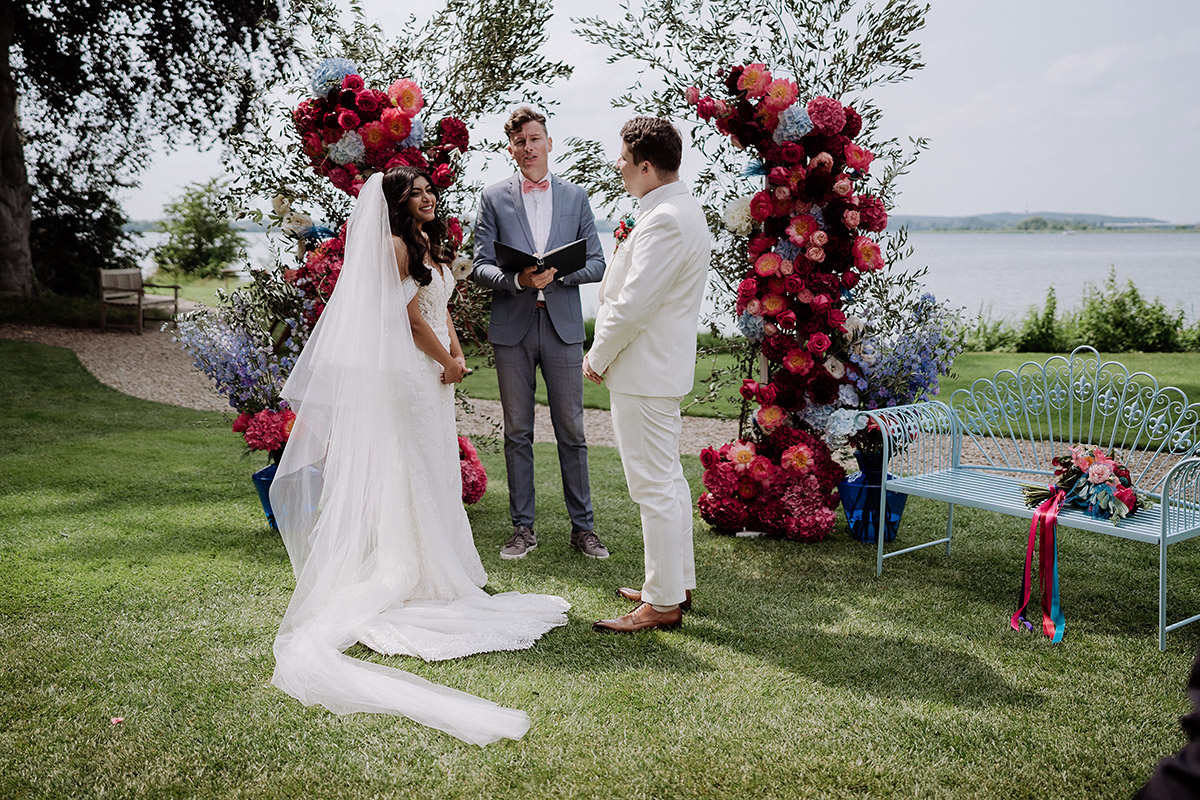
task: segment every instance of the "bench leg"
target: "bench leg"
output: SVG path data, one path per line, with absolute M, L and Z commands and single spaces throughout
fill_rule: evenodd
M 1160 536 L 1159 582 L 1158 624 L 1160 652 L 1166 650 L 1166 599 L 1167 577 L 1167 549 L 1165 531 Z
M 954 508 L 954 504 L 950 502 L 948 513 L 946 535 L 946 554 L 949 556 L 951 552 L 951 542 Z

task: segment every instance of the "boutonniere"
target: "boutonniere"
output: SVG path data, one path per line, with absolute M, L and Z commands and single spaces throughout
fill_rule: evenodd
M 616 241 L 614 252 L 619 248 L 620 244 L 628 238 L 635 224 L 635 218 L 631 215 L 620 220 L 614 232 L 614 237 Z

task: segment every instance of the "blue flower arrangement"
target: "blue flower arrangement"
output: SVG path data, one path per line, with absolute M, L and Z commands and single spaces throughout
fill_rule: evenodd
M 357 74 L 358 70 L 353 61 L 345 58 L 329 58 L 320 63 L 313 72 L 310 86 L 314 97 L 323 97 L 331 90 L 341 88 L 344 78 L 351 74 Z

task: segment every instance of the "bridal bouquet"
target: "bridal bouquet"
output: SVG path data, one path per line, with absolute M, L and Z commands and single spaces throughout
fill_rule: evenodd
M 1060 492 L 1065 495 L 1064 502 L 1081 509 L 1090 516 L 1101 519 L 1110 519 L 1115 523 L 1140 508 L 1148 508 L 1152 501 L 1133 487 L 1128 469 L 1117 459 L 1108 455 L 1098 446 L 1078 443 L 1070 448 L 1068 454 L 1056 456 L 1052 461 L 1055 466 L 1055 483 L 1049 486 L 1024 486 L 1023 491 L 1027 507 L 1036 507 Z

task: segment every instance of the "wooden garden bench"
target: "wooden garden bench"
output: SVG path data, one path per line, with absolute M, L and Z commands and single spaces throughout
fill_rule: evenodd
M 882 573 L 884 559 L 943 543 L 950 553 L 954 505 L 965 505 L 1032 520 L 1035 511 L 1025 505 L 1021 485 L 1053 483 L 1053 458 L 1079 442 L 1119 452 L 1136 488 L 1158 502 L 1153 508 L 1138 510 L 1117 524 L 1088 516 L 1082 510 L 1064 506 L 1058 518 L 1058 525 L 1156 545 L 1159 551 L 1158 610 L 1159 648 L 1165 649 L 1166 633 L 1200 619 L 1200 614 L 1167 625 L 1167 547 L 1200 535 L 1200 406 L 1175 387 L 1163 387 L 1147 372 L 1132 373 L 1117 361 L 1102 362 L 1095 348 L 1079 347 L 1069 357 L 1053 356 L 1043 363 L 1028 362 L 952 393 L 949 403 L 934 401 L 862 412 L 885 432 L 883 489 L 938 500 L 949 504 L 945 537 L 886 553 L 883 536 L 877 536 L 877 575 Z M 885 519 L 886 491 L 881 491 L 879 519 Z
M 100 327 L 102 331 L 106 328 L 108 306 L 134 310 L 136 315 L 136 331 L 140 336 L 143 330 L 145 309 L 169 304 L 173 306 L 172 316 L 178 315 L 180 286 L 149 283 L 143 281 L 140 269 L 100 269 L 101 312 Z M 174 289 L 174 296 L 151 294 L 145 292 L 146 287 Z

